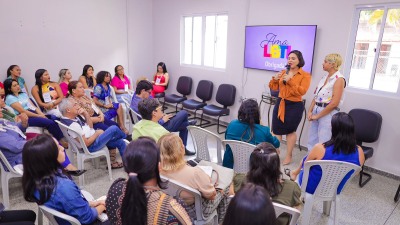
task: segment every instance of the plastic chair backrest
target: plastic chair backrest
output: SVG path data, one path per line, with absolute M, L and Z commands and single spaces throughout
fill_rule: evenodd
M 91 89 L 84 89 L 85 93 L 86 96 L 90 98 L 92 98 L 92 96 L 93 90 Z
M 140 115 L 136 112 L 130 107 L 130 103 L 129 100 L 125 99 L 127 98 L 122 97 L 122 101 L 123 100 L 125 104 L 127 109 L 129 109 L 129 111 L 130 111 L 132 115 L 133 121 L 136 124 L 141 119 L 141 115 Z
M 322 170 L 322 176 L 320 181 L 314 193 L 314 197 L 328 201 L 334 200 L 336 198 L 338 186 L 349 172 L 354 171 L 348 180 L 351 180 L 361 169 L 361 167 L 351 163 L 341 161 L 329 160 L 313 160 L 305 163 L 304 166 L 303 183 L 302 181 L 301 189 L 304 195 L 305 196 L 309 175 L 310 168 L 313 166 L 320 166 Z
M 289 225 L 296 225 L 297 223 L 297 221 L 301 213 L 300 211 L 294 208 L 281 204 L 273 202 L 273 204 L 275 211 L 276 217 L 280 216 L 283 213 L 287 213 L 291 215 L 290 221 Z
M 116 94 L 114 88 L 110 85 L 109 85 L 111 97 L 113 102 L 115 103 L 119 102 L 117 100 Z
M 213 84 L 211 81 L 207 80 L 200 80 L 196 90 L 196 96 L 205 102 L 211 100 L 213 91 Z
M 177 89 L 178 93 L 182 94 L 184 96 L 190 95 L 192 88 L 192 78 L 190 77 L 184 76 L 180 76 L 182 77 L 179 77 L 176 89 Z
M 207 161 L 211 161 L 209 146 L 208 139 L 210 138 L 216 141 L 217 153 L 218 164 L 222 164 L 222 160 L 221 151 L 222 141 L 220 137 L 212 132 L 209 131 L 203 128 L 196 126 L 188 126 L 187 128 L 189 132 L 191 135 L 195 150 L 197 154 L 197 159 L 199 159 Z
M 1 150 L 0 151 L 0 163 L 2 164 L 1 167 L 1 171 L 3 175 L 3 172 L 8 172 L 12 173 L 16 175 L 20 175 L 11 165 L 8 161 L 7 159 Z
M 352 109 L 349 113 L 353 120 L 355 128 L 356 140 L 357 140 L 359 145 L 363 142 L 371 143 L 377 141 L 380 135 L 380 133 L 382 122 L 382 116 L 378 113 L 370 110 L 364 109 Z
M 208 219 L 204 217 L 202 210 L 202 200 L 201 193 L 198 191 L 190 187 L 179 182 L 160 175 L 161 179 L 165 181 L 168 181 L 168 185 L 167 188 L 162 191 L 173 197 L 179 198 L 182 191 L 188 192 L 189 193 L 193 195 L 195 199 L 195 207 L 196 217 L 198 221 L 200 217 L 203 221 L 204 220 Z
M 225 148 L 227 144 L 228 145 L 229 145 L 232 151 L 234 160 L 234 164 L 233 168 L 236 173 L 240 173 L 244 174 L 248 172 L 249 168 L 250 156 L 256 147 L 256 146 L 245 142 L 233 140 L 223 140 L 222 143 Z
M 69 147 L 72 147 L 72 151 L 75 152 L 82 152 L 82 151 L 86 154 L 91 155 L 91 154 L 87 148 L 87 147 L 81 135 L 79 135 L 79 133 L 73 129 L 72 129 L 64 124 L 60 121 L 56 120 L 55 122 L 58 124 L 64 136 L 67 140 L 69 144 Z M 79 142 L 79 146 L 77 146 L 76 140 L 72 140 L 74 139 L 69 135 L 68 131 L 73 132 L 78 138 Z
M 218 88 L 216 96 L 216 101 L 220 104 L 224 106 L 224 107 L 231 106 L 235 103 L 236 91 L 236 87 L 230 84 L 221 84 Z
M 39 205 L 39 209 L 48 219 L 50 224 L 53 225 L 58 225 L 58 224 L 55 218 L 56 217 L 66 220 L 72 224 L 73 225 L 81 225 L 81 224 L 77 219 L 73 217 L 57 211 L 48 207 L 43 205 Z

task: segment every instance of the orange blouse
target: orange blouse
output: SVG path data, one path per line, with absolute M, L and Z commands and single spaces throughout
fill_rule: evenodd
M 305 95 L 310 85 L 311 79 L 311 75 L 307 72 L 304 71 L 300 68 L 296 74 L 285 84 L 283 82 L 283 76 L 286 72 L 286 70 L 282 70 L 279 76 L 280 78 L 278 81 L 273 79 L 269 82 L 269 86 L 271 90 L 279 91 L 279 96 L 281 99 L 278 111 L 278 118 L 284 123 L 285 109 L 285 100 L 293 101 L 298 102 L 302 101 L 302 96 Z

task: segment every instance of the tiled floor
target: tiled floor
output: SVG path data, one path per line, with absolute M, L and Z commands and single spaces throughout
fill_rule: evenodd
M 400 211 L 399 202 L 395 203 L 393 199 L 400 181 L 389 178 L 376 174 L 372 174 L 373 178 L 363 189 L 358 186 L 358 176 L 349 182 L 341 196 L 341 202 L 339 212 L 339 224 L 370 225 L 381 225 L 385 224 L 396 225 L 400 224 Z M 105 161 L 102 159 L 99 169 L 94 169 L 89 160 L 86 164 L 87 172 L 85 178 L 86 185 L 84 189 L 92 193 L 95 198 L 106 194 L 112 182 L 108 180 L 108 176 L 105 167 Z M 26 202 L 23 197 L 21 185 L 21 179 L 16 178 L 10 181 L 10 197 L 11 209 L 30 209 L 37 211 L 36 204 Z M 311 221 L 312 224 L 333 224 L 333 212 L 330 218 L 322 214 L 322 204 L 318 203 L 314 205 Z M 294 162 L 299 162 L 301 158 L 305 156 L 306 152 L 295 149 L 294 154 Z M 117 169 L 113 171 L 113 179 L 126 176 L 125 172 L 121 169 Z M 287 147 L 282 143 L 281 150 L 281 156 L 284 156 Z M 193 144 L 189 136 L 188 145 L 188 149 L 193 150 Z M 216 127 L 215 126 L 208 128 L 211 132 L 216 132 Z M 297 163 L 293 163 L 287 167 L 293 169 Z M 216 162 L 216 154 L 215 151 L 211 154 Z M 215 147 L 215 142 L 210 145 Z M 47 219 L 44 223 L 47 224 Z

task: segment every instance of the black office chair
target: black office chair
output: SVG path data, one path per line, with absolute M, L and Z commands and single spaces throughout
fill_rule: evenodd
M 352 109 L 349 113 L 353 120 L 354 121 L 357 144 L 360 145 L 363 150 L 365 157 L 365 161 L 373 156 L 374 149 L 372 147 L 362 146 L 363 142 L 371 143 L 377 141 L 379 137 L 382 123 L 382 116 L 378 113 L 370 110 L 364 109 Z M 371 174 L 365 173 L 364 171 L 364 167 L 363 165 L 360 173 L 359 186 L 362 187 L 371 180 Z M 363 176 L 366 176 L 367 178 L 364 182 L 362 179 Z
M 230 112 L 228 106 L 232 106 L 235 102 L 236 90 L 235 86 L 234 86 L 230 84 L 221 84 L 218 88 L 216 96 L 216 101 L 224 107 L 220 107 L 212 104 L 204 106 L 202 114 L 201 113 L 200 127 L 208 127 L 216 124 L 209 124 L 205 126 L 202 126 L 203 116 L 205 114 L 211 116 L 218 116 L 217 123 L 217 132 L 220 134 L 225 133 L 225 131 L 221 132 L 219 131 L 219 127 L 221 126 L 226 127 L 225 125 L 221 125 L 220 122 L 220 117 L 223 116 L 228 116 Z
M 197 110 L 202 110 L 203 107 L 207 105 L 206 101 L 208 101 L 212 98 L 213 88 L 213 84 L 211 81 L 207 80 L 201 80 L 198 85 L 196 91 L 196 96 L 202 100 L 203 101 L 198 101 L 194 99 L 189 99 L 182 102 L 182 105 L 184 108 L 194 110 L 194 119 L 196 119 L 196 114 Z M 210 123 L 209 120 L 208 123 Z
M 163 106 L 164 107 L 166 102 L 171 103 L 175 103 L 175 113 L 179 112 L 178 111 L 178 104 L 180 104 L 184 101 L 188 99 L 187 98 L 186 96 L 191 94 L 192 86 L 192 78 L 186 76 L 183 76 L 179 77 L 176 89 L 178 93 L 180 93 L 182 96 L 174 94 L 166 95 L 165 94 Z

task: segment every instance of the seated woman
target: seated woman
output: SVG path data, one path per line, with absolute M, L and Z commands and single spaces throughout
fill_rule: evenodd
M 307 156 L 303 160 L 300 167 L 292 172 L 288 171 L 287 174 L 294 180 L 300 173 L 299 180 L 299 184 L 302 184 L 303 171 L 304 163 L 313 160 L 333 160 L 342 161 L 355 164 L 359 166 L 363 165 L 365 161 L 364 153 L 361 147 L 356 144 L 354 124 L 352 118 L 347 113 L 339 112 L 332 116 L 331 122 L 332 132 L 332 136 L 330 140 L 324 143 L 316 144 Z M 306 190 L 307 193 L 313 194 L 321 179 L 322 171 L 319 166 L 311 167 Z M 338 188 L 337 192 L 340 193 L 343 187 L 353 172 L 349 172 L 343 179 Z
M 271 201 L 270 197 L 264 188 L 260 186 L 249 183 L 241 188 L 239 192 L 235 195 L 231 201 L 227 210 L 226 216 L 222 224 L 223 225 L 241 225 L 245 224 L 258 225 L 276 225 L 276 219 L 274 207 Z
M 157 71 L 153 78 L 152 84 L 153 82 L 153 88 L 151 94 L 154 98 L 155 96 L 155 94 L 164 92 L 167 86 L 168 86 L 169 78 L 169 74 L 167 73 L 167 69 L 165 63 L 161 62 L 157 64 Z
M 38 105 L 45 110 L 47 114 L 53 115 L 59 118 L 61 117 L 61 114 L 57 107 L 58 104 L 60 103 L 64 96 L 59 85 L 55 82 L 50 81 L 50 76 L 47 70 L 43 69 L 38 69 L 35 74 L 35 80 L 36 78 L 35 86 L 32 87 L 31 93 Z
M 256 145 L 262 142 L 266 142 L 271 143 L 274 147 L 278 148 L 280 144 L 279 140 L 271 134 L 269 127 L 260 124 L 260 113 L 259 109 L 258 104 L 255 99 L 248 99 L 243 101 L 238 111 L 238 119 L 231 121 L 228 126 L 225 135 L 225 140 L 236 140 L 246 142 L 251 144 Z M 223 161 L 223 166 L 230 168 L 233 168 L 234 163 L 233 156 L 231 149 L 228 145 L 224 154 Z M 235 192 L 239 189 L 240 185 L 245 177 L 245 174 L 236 174 L 234 180 Z
M 114 70 L 115 70 L 115 74 L 111 81 L 111 86 L 113 87 L 116 94 L 117 101 L 120 103 L 124 103 L 122 99 L 122 97 L 128 99 L 129 101 L 132 97 L 129 93 L 129 91 L 133 91 L 131 84 L 131 82 L 124 72 L 124 68 L 120 65 L 117 65 Z
M 216 190 L 211 182 L 210 178 L 203 170 L 198 167 L 192 167 L 186 164 L 184 157 L 185 153 L 185 148 L 180 138 L 175 134 L 171 133 L 163 136 L 157 141 L 160 148 L 161 158 L 161 165 L 160 172 L 162 175 L 186 185 L 199 191 L 203 198 L 203 213 L 207 218 L 216 208 L 218 213 L 219 223 L 224 219 L 226 209 L 229 203 L 228 197 L 229 193 L 229 186 L 224 190 Z M 194 196 L 187 193 L 182 193 L 181 197 L 190 208 L 194 211 Z
M 68 91 L 68 85 L 72 77 L 71 73 L 69 69 L 61 69 L 59 72 L 59 85 L 62 91 L 64 97 L 67 97 Z
M 22 92 L 18 83 L 16 80 L 6 79 L 4 83 L 6 96 L 5 104 L 13 108 L 16 115 L 24 113 L 28 116 L 28 122 L 30 126 L 42 127 L 48 130 L 64 147 L 69 146 L 63 135 L 58 125 L 54 121 L 55 117 L 51 115 L 45 115 L 39 108 L 35 107 L 33 103 L 30 100 L 27 94 Z
M 123 115 L 122 106 L 118 103 L 113 103 L 111 93 L 111 85 L 110 87 L 111 74 L 106 71 L 101 71 L 96 75 L 97 84 L 94 89 L 93 95 L 93 99 L 95 103 L 100 109 L 104 114 L 104 118 L 111 119 L 117 116 L 119 126 L 124 133 L 128 135 L 128 130 L 125 128 Z
M 23 163 L 24 171 L 22 179 L 22 183 L 25 200 L 36 203 L 39 205 L 43 205 L 73 217 L 77 219 L 82 224 L 93 224 L 96 220 L 98 215 L 105 211 L 105 201 L 97 201 L 89 202 L 83 197 L 79 188 L 73 181 L 61 173 L 59 161 L 64 161 L 64 156 L 63 149 L 58 147 L 56 142 L 48 134 L 42 134 L 27 142 L 24 147 L 23 152 Z M 58 224 L 70 224 L 66 221 L 56 217 Z
M 5 96 L 4 85 L 1 81 L 0 84 L 0 98 L 3 99 L 4 99 Z
M 139 225 L 154 224 L 164 225 L 173 224 L 192 224 L 186 210 L 173 198 L 163 193 L 161 189 L 165 188 L 166 184 L 161 181 L 159 174 L 159 167 L 160 153 L 156 144 L 153 139 L 146 137 L 141 137 L 136 140 L 131 142 L 127 147 L 123 157 L 123 162 L 125 170 L 129 179 L 121 178 L 117 179 L 111 186 L 107 195 L 106 205 L 109 218 L 112 224 L 135 224 Z
M 22 92 L 26 93 L 29 97 L 29 94 L 27 86 L 25 81 L 23 77 L 21 77 L 21 70 L 19 66 L 17 65 L 11 65 L 7 70 L 7 78 L 10 79 L 16 79 L 19 84 Z
M 96 81 L 94 74 L 94 70 L 92 66 L 90 65 L 85 65 L 83 69 L 82 75 L 80 76 L 79 80 L 83 85 L 85 89 L 93 89 L 96 85 L 97 84 Z
M 297 183 L 293 181 L 285 179 L 282 179 L 282 173 L 280 169 L 280 160 L 277 150 L 269 143 L 264 142 L 257 145 L 257 146 L 250 156 L 250 170 L 247 174 L 247 182 L 262 186 L 268 193 L 274 202 L 300 209 L 302 205 L 302 202 L 300 198 L 301 194 L 301 190 Z M 280 216 L 278 219 L 278 224 L 288 224 L 289 219 L 285 216 Z

